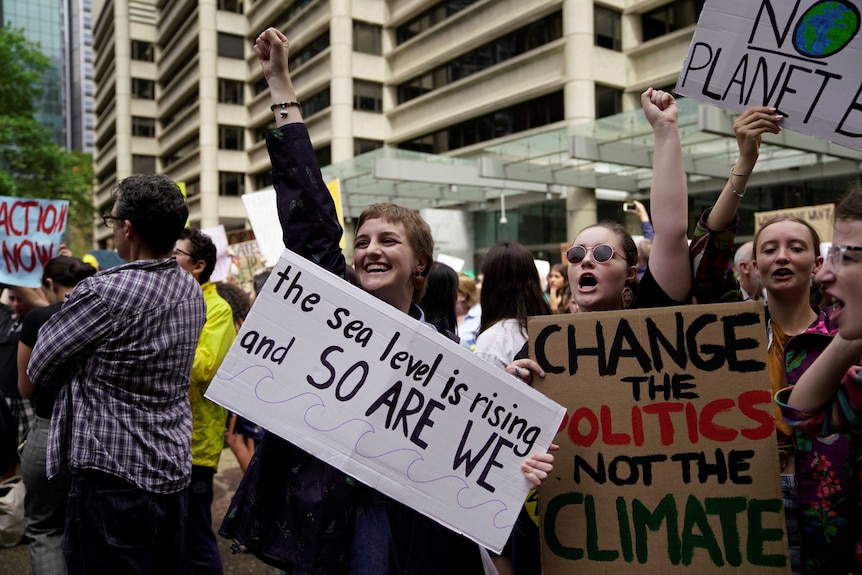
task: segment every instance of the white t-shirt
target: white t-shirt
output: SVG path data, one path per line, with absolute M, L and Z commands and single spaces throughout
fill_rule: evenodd
M 517 319 L 506 319 L 496 323 L 478 336 L 476 343 L 475 354 L 490 363 L 505 369 L 512 361 L 516 355 L 527 341 L 527 337 L 521 330 Z

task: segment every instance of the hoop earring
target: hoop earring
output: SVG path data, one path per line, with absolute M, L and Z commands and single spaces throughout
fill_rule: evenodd
M 622 292 L 622 303 L 624 309 L 628 309 L 632 303 L 634 298 L 634 294 L 632 289 L 626 284 Z

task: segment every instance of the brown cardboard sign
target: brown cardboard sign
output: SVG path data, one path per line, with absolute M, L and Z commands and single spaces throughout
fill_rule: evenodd
M 762 303 L 738 303 L 546 316 L 529 319 L 530 355 L 548 374 L 534 387 L 568 409 L 555 441 L 560 446 L 553 473 L 539 489 L 543 546 L 543 573 L 741 573 L 789 573 L 772 400 L 768 377 L 765 324 Z

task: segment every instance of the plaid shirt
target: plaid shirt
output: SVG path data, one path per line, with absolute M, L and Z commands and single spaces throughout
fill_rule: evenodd
M 64 463 L 75 469 L 91 469 L 116 475 L 151 493 L 173 493 L 189 485 L 191 466 L 191 416 L 188 397 L 190 372 L 198 339 L 205 320 L 205 305 L 199 284 L 172 259 L 138 261 L 106 270 L 80 283 L 62 309 L 42 327 L 29 364 L 29 374 L 34 383 L 58 389 L 51 426 L 47 460 L 49 478 L 55 475 Z

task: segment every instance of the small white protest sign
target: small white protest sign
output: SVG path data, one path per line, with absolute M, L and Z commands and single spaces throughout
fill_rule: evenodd
M 860 11 L 855 0 L 706 0 L 676 86 L 676 92 L 694 99 L 738 112 L 757 105 L 772 106 L 786 116 L 781 126 L 859 150 L 862 149 L 862 77 L 859 63 L 862 58 L 862 38 L 860 34 Z
M 266 266 L 273 266 L 284 249 L 284 244 L 281 225 L 278 218 L 275 188 L 270 189 L 242 195 L 242 200 L 250 223 L 254 231 L 255 237 L 266 262 Z
M 448 338 L 286 249 L 253 307 L 207 393 L 207 397 L 262 426 L 370 486 L 495 551 L 502 550 L 530 488 L 519 467 L 528 454 L 547 450 L 566 412 L 562 407 L 499 369 L 483 362 Z

